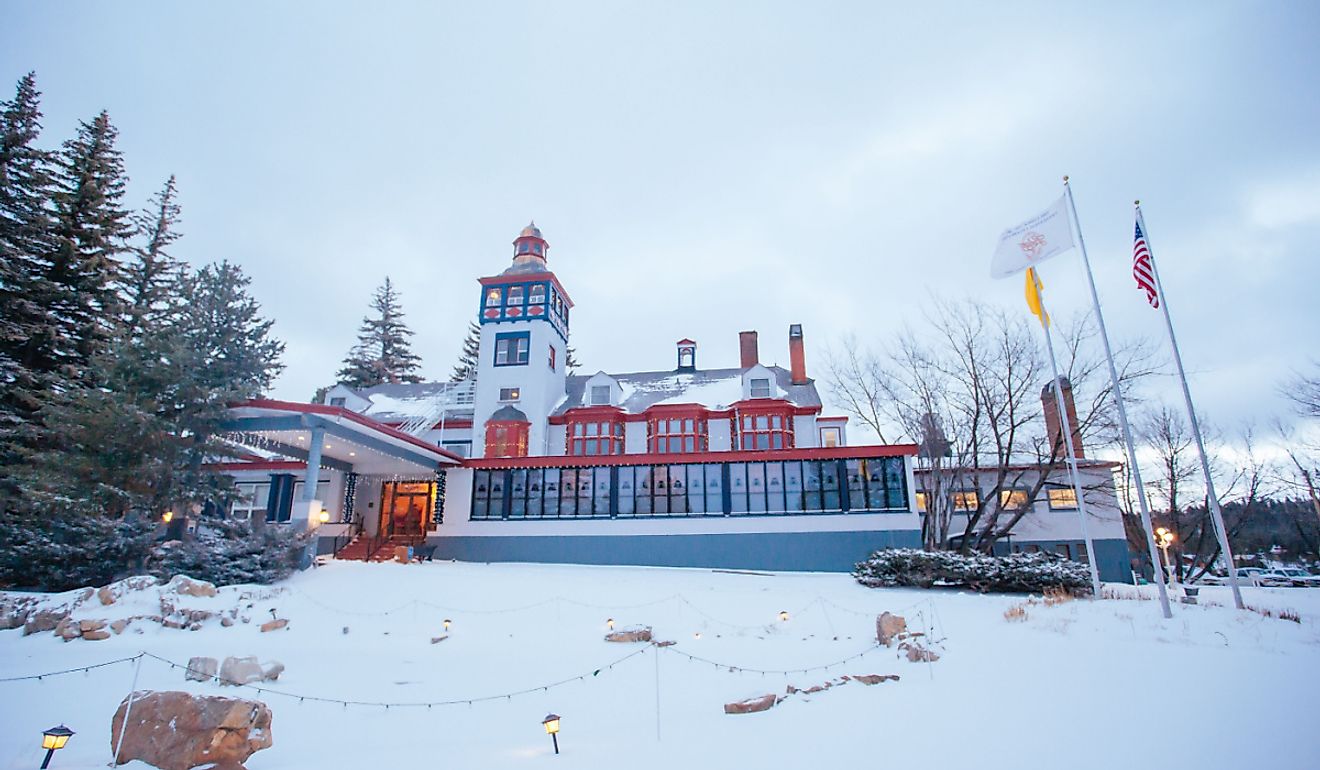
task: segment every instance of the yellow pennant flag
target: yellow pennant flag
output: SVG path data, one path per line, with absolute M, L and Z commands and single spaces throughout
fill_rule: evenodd
M 1042 285 L 1034 268 L 1027 268 L 1026 273 L 1026 286 L 1025 291 L 1026 301 L 1031 312 L 1038 317 L 1043 326 L 1048 327 L 1049 323 L 1049 317 L 1043 305 L 1041 295 Z

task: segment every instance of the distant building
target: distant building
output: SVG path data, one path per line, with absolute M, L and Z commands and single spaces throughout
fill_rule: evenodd
M 511 266 L 480 281 L 477 311 L 481 332 L 476 379 L 457 383 L 388 384 L 359 390 L 337 385 L 316 405 L 256 400 L 233 410 L 233 439 L 259 451 L 243 463 L 226 465 L 253 496 L 235 511 L 264 511 L 271 521 L 314 519 L 326 510 L 325 540 L 337 546 L 357 538 L 341 555 L 369 555 L 387 542 L 427 543 L 440 558 L 487 561 L 526 561 L 844 571 L 879 547 L 920 545 L 912 471 L 916 445 L 849 446 L 846 417 L 826 415 L 814 381 L 807 374 L 802 327 L 793 324 L 786 334 L 790 368 L 761 364 L 756 331 L 741 332 L 738 367 L 700 368 L 696 341 L 678 340 L 670 364 L 650 372 L 566 373 L 572 299 L 547 263 L 549 244 L 534 224 L 517 236 Z M 307 446 L 319 446 L 319 486 L 311 493 L 307 476 L 299 485 L 289 463 L 308 463 Z M 352 434 L 343 425 L 376 426 L 377 435 Z M 363 463 L 364 449 L 373 453 L 374 467 Z

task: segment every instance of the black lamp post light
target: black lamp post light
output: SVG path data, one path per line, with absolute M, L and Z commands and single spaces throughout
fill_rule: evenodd
M 70 737 L 76 733 L 62 724 L 61 725 L 45 730 L 43 734 L 42 748 L 46 749 L 47 753 L 41 766 L 42 770 L 47 769 L 55 751 L 64 747 Z
M 551 735 L 554 747 L 554 754 L 559 755 L 559 749 L 557 739 L 557 734 L 559 730 L 559 723 L 560 719 L 559 715 L 551 713 L 544 718 L 543 723 L 546 732 Z

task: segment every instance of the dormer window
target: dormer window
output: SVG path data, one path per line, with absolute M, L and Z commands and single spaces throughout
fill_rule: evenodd
M 768 398 L 771 396 L 770 387 L 770 383 L 768 378 L 754 378 L 750 380 L 750 398 Z
M 512 305 L 519 305 L 523 304 L 524 294 L 524 287 L 521 285 L 515 285 L 510 287 L 509 286 L 507 304 Z
M 677 344 L 677 371 L 695 371 L 695 357 L 696 343 L 689 339 L 682 339 Z
M 592 386 L 590 396 L 590 405 L 609 405 L 611 402 L 611 388 L 606 384 L 601 386 Z

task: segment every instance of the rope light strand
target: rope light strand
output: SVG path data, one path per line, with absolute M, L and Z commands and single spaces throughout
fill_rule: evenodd
M 860 658 L 883 647 L 877 644 L 851 656 L 829 663 L 802 668 L 782 669 L 762 669 L 719 662 L 686 653 L 673 647 L 660 648 L 666 652 L 687 658 L 692 661 L 706 664 L 724 669 L 728 672 L 734 673 L 781 674 L 807 673 L 811 671 L 828 669 Z
M 138 655 L 86 666 L 37 674 L 13 677 L 0 678 L 0 683 L 30 680 L 40 680 L 46 677 L 50 677 L 82 672 L 88 672 L 92 670 L 127 662 L 132 662 L 146 654 L 140 652 Z

